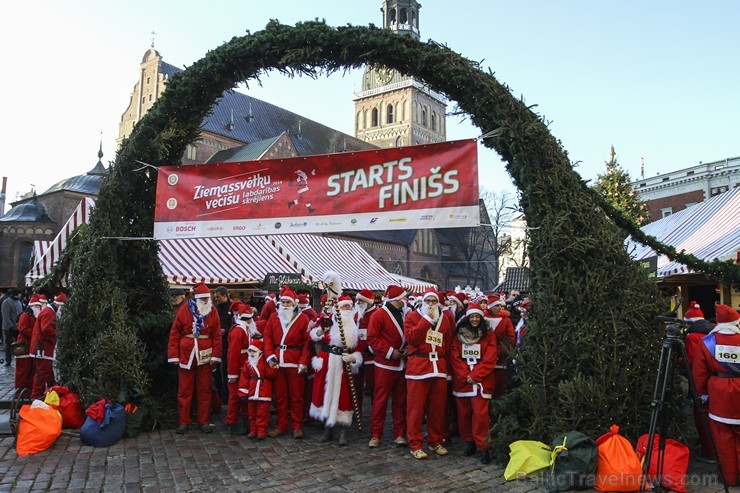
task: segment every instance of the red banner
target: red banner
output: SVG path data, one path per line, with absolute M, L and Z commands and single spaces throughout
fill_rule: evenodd
M 477 147 L 474 139 L 434 144 L 273 160 L 164 167 L 159 168 L 156 199 L 154 237 L 159 239 L 297 233 L 464 227 L 479 225 Z

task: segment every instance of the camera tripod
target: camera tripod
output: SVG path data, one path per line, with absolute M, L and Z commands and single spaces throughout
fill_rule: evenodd
M 658 454 L 656 477 L 651 479 L 654 491 L 666 491 L 662 484 L 662 479 L 666 438 L 669 419 L 666 407 L 666 394 L 672 386 L 675 374 L 675 364 L 680 364 L 685 371 L 688 381 L 690 394 L 694 408 L 700 412 L 704 427 L 709 430 L 708 419 L 702 408 L 701 400 L 689 365 L 684 343 L 680 337 L 681 329 L 691 323 L 682 320 L 669 317 L 656 317 L 656 319 L 666 324 L 665 328 L 666 336 L 662 344 L 660 359 L 655 387 L 651 404 L 652 409 L 648 437 L 648 441 L 643 466 L 643 474 L 640 484 L 640 493 L 644 493 L 647 487 L 649 470 L 652 459 L 656 429 L 660 426 L 657 455 Z M 718 458 L 716 463 L 719 480 L 723 483 L 725 493 L 729 493 Z M 710 432 L 709 439 L 715 458 L 718 457 L 715 441 Z

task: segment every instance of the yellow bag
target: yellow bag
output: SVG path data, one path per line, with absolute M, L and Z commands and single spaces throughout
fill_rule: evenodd
M 44 400 L 45 403 L 56 408 L 58 408 L 60 404 L 60 399 L 58 393 L 55 391 L 51 390 L 46 393 Z
M 504 478 L 508 481 L 525 477 L 539 472 L 549 467 L 552 463 L 551 448 L 542 442 L 527 440 L 520 440 L 510 444 L 510 459 L 508 464 L 504 473 Z

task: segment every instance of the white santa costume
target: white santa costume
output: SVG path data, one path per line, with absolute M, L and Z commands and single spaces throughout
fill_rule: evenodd
M 312 362 L 315 373 L 314 385 L 310 410 L 310 416 L 325 423 L 327 429 L 338 425 L 348 427 L 352 424 L 353 406 L 348 375 L 346 369 L 345 361 L 350 362 L 353 375 L 358 373 L 364 360 L 358 348 L 358 330 L 354 318 L 354 313 L 351 309 L 353 301 L 347 296 L 341 296 L 337 302 L 340 309 L 345 346 L 343 346 L 336 314 L 331 315 L 332 323 L 328 331 L 320 325 L 311 330 L 311 340 L 320 343 L 321 349 Z

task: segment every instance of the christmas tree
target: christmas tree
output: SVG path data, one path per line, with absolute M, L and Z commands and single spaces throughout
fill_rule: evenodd
M 647 205 L 640 200 L 639 196 L 632 186 L 629 174 L 618 163 L 613 145 L 611 145 L 610 160 L 605 163 L 606 168 L 604 173 L 597 175 L 597 181 L 593 186 L 605 199 L 609 203 L 616 209 L 622 211 L 627 217 L 633 219 L 640 227 L 650 220 Z

